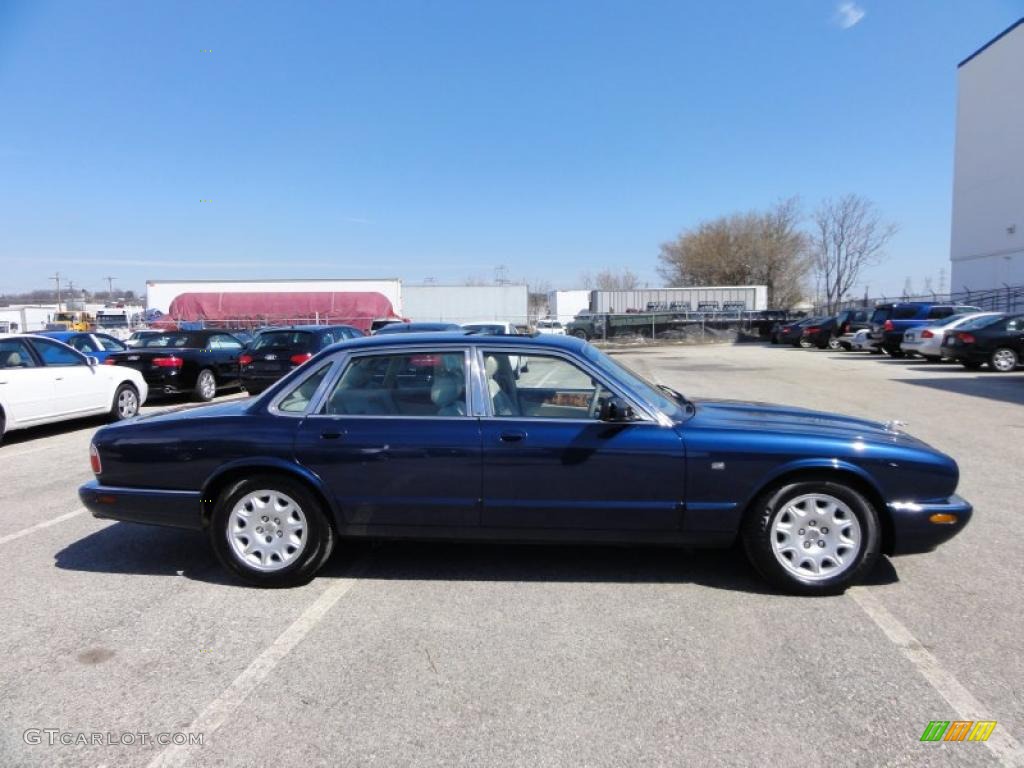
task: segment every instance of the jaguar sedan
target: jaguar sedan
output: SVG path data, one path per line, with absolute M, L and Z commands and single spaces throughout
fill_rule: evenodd
M 357 537 L 400 537 L 521 541 L 560 541 L 727 547 L 739 539 L 757 570 L 780 589 L 802 594 L 835 594 L 865 576 L 882 553 L 926 552 L 960 532 L 969 521 L 973 508 L 955 494 L 959 472 L 954 460 L 892 425 L 795 408 L 739 402 L 689 399 L 666 386 L 651 383 L 581 339 L 564 336 L 488 336 L 453 334 L 400 334 L 351 340 L 325 349 L 254 399 L 147 417 L 98 430 L 89 449 L 95 479 L 79 489 L 82 502 L 99 518 L 204 530 L 222 565 L 250 584 L 270 587 L 296 585 L 310 580 L 340 542 Z M 530 369 L 516 376 L 511 359 L 528 355 Z

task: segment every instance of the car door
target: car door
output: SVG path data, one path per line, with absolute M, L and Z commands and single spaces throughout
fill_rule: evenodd
M 24 339 L 8 337 L 0 340 L 0 401 L 6 414 L 7 426 L 30 424 L 43 421 L 54 416 L 57 410 L 52 372 L 41 365 L 37 357 Z
M 108 391 L 110 387 L 108 380 L 87 363 L 85 356 L 68 346 L 53 340 L 34 336 L 30 341 L 45 367 L 51 371 L 54 388 L 55 411 L 61 415 L 87 414 L 105 410 L 111 405 L 112 393 Z
M 211 358 L 215 365 L 219 384 L 223 386 L 239 383 L 240 377 L 239 358 L 243 348 L 242 343 L 229 334 L 216 334 L 210 337 L 209 344 Z
M 295 448 L 297 460 L 323 479 L 348 525 L 465 528 L 478 526 L 481 473 L 479 420 L 468 415 L 468 349 L 447 347 L 361 352 L 350 357 L 313 412 L 305 417 L 297 433 Z
M 490 415 L 482 420 L 483 470 L 483 502 L 481 526 L 500 528 L 603 530 L 678 530 L 681 526 L 684 497 L 685 454 L 681 436 L 672 428 L 644 418 L 628 423 L 607 423 L 597 418 L 602 399 L 623 395 L 580 360 L 559 354 L 530 352 L 528 370 L 515 375 L 514 358 L 520 353 L 484 348 L 481 355 Z

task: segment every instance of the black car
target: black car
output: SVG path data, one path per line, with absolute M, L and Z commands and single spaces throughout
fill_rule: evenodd
M 359 329 L 346 325 L 327 326 L 310 325 L 268 329 L 261 331 L 239 357 L 241 386 L 252 394 L 258 394 L 295 367 L 305 362 L 324 348 L 338 342 L 363 336 Z
M 838 329 L 839 325 L 836 317 L 830 317 L 810 323 L 802 328 L 802 335 L 799 342 L 800 346 L 807 348 L 816 347 L 820 349 L 840 349 Z
M 397 322 L 382 327 L 375 331 L 375 335 L 399 333 L 442 332 L 450 331 L 464 333 L 465 329 L 461 326 L 453 323 L 441 322 Z
M 1024 361 L 1024 314 L 1006 317 L 983 317 L 965 323 L 954 330 L 946 333 L 942 345 L 943 356 L 955 359 L 968 369 L 975 370 L 986 364 L 994 371 L 1005 373 L 1014 371 Z
M 128 351 L 109 354 L 104 364 L 128 366 L 140 371 L 149 386 L 151 395 L 189 393 L 201 401 L 208 402 L 215 397 L 218 389 L 239 387 L 239 358 L 244 346 L 242 342 L 224 330 L 197 330 L 193 331 L 170 331 L 141 339 L 139 344 Z
M 823 321 L 825 318 L 805 318 L 797 322 L 782 325 L 772 334 L 772 343 L 779 344 L 790 344 L 794 346 L 800 346 L 803 334 L 803 329 L 813 323 Z

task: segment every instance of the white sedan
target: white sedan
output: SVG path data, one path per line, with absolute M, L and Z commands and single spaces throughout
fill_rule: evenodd
M 1002 314 L 998 312 L 976 312 L 967 314 L 955 314 L 943 319 L 934 321 L 922 326 L 911 328 L 905 332 L 900 347 L 905 354 L 916 354 L 929 361 L 939 361 L 942 357 L 942 343 L 946 332 L 954 329 L 971 320 L 986 317 L 996 317 Z
M 6 432 L 48 423 L 89 416 L 108 414 L 114 421 L 136 416 L 148 393 L 148 388 L 141 372 L 123 366 L 97 365 L 97 361 L 56 340 L 40 336 L 0 334 L 0 441 Z

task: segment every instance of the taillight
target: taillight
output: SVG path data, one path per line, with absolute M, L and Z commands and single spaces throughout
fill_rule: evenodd
M 242 354 L 238 361 L 240 365 L 250 365 L 253 361 L 253 357 L 248 354 Z
M 956 334 L 962 343 L 968 344 L 972 344 L 975 342 L 975 338 L 972 334 L 965 332 L 960 332 Z
M 842 333 L 849 333 L 850 331 L 850 325 L 851 324 L 847 323 L 843 325 L 842 329 Z
M 821 330 L 819 327 L 809 327 L 804 330 L 804 335 L 809 335 L 817 333 Z
M 929 330 L 924 330 L 921 334 L 921 338 L 928 339 L 932 338 L 934 337 L 934 333 Z
M 883 326 L 883 331 L 894 331 L 894 326 L 892 320 L 886 320 Z
M 312 355 L 310 352 L 292 355 L 290 358 L 290 362 L 295 365 L 300 365 L 311 359 Z
M 117 361 L 109 357 L 104 359 L 103 364 L 108 365 L 116 365 Z
M 95 444 L 90 444 L 89 453 L 91 467 L 94 474 L 99 475 L 102 471 L 101 459 Z
M 165 368 L 181 368 L 184 362 L 182 358 L 173 357 L 159 357 L 153 358 L 152 363 L 154 367 Z

